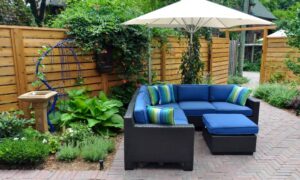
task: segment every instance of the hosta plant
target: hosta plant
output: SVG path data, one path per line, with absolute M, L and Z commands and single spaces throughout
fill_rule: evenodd
M 121 129 L 123 126 L 123 118 L 119 114 L 119 108 L 122 107 L 122 102 L 112 99 L 107 98 L 104 92 L 99 92 L 98 96 L 91 96 L 87 90 L 88 89 L 74 89 L 67 92 L 68 96 L 68 99 L 59 101 L 57 106 L 58 110 L 53 114 L 50 115 L 50 118 L 54 124 L 57 124 L 64 127 L 70 127 L 74 123 L 80 123 L 85 124 L 95 132 L 99 133 Z

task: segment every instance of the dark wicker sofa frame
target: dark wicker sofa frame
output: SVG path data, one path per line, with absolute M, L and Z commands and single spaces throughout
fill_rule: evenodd
M 169 126 L 149 124 L 135 124 L 133 114 L 135 102 L 138 91 L 136 91 L 129 105 L 126 113 L 124 119 L 124 150 L 125 166 L 125 170 L 131 170 L 135 168 L 136 163 L 141 162 L 171 163 L 180 163 L 184 170 L 193 170 L 194 146 L 194 125 L 191 124 L 187 125 L 181 125 Z

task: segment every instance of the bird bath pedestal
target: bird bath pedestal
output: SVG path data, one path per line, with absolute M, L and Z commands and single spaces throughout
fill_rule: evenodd
M 41 132 L 46 132 L 48 131 L 47 114 L 48 101 L 54 96 L 58 93 L 54 91 L 32 91 L 27 93 L 26 93 L 18 97 L 20 100 L 32 103 L 33 108 L 35 112 L 35 129 Z

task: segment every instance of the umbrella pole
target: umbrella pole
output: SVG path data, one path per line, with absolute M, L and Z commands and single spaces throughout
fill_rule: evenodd
M 152 83 L 152 65 L 151 50 L 151 31 L 149 27 L 148 28 L 148 43 L 149 41 L 148 46 L 148 82 L 150 86 Z

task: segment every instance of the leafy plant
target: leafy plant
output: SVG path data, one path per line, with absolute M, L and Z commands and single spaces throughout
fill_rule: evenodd
M 57 153 L 56 158 L 60 161 L 65 161 L 70 162 L 76 159 L 80 154 L 80 150 L 78 146 L 75 146 L 70 144 L 66 144 L 64 145 L 63 145 Z
M 260 61 L 258 62 L 252 62 L 254 63 L 247 61 L 244 62 L 244 66 L 243 70 L 246 71 L 250 71 L 259 72 L 260 70 Z
M 300 50 L 300 7 L 300 3 L 298 3 L 297 6 L 298 7 L 295 14 L 292 17 L 287 23 L 284 27 L 284 28 L 286 31 L 288 38 L 288 44 L 292 47 L 294 47 Z M 285 63 L 289 70 L 291 70 L 295 75 L 299 77 L 300 75 L 300 57 L 293 59 L 292 58 L 288 58 Z
M 44 161 L 48 155 L 49 154 L 48 145 L 36 140 L 19 140 L 17 137 L 14 141 L 14 139 L 4 139 L 0 144 L 0 162 L 4 164 L 11 165 L 35 165 L 40 163 Z
M 18 25 L 29 26 L 34 25 L 34 19 L 31 13 L 29 8 L 27 7 L 26 6 L 23 0 L 1 0 L 0 3 L 0 24 L 9 25 Z
M 296 115 L 299 116 L 300 114 L 300 96 L 298 96 L 296 97 L 290 101 L 288 105 L 287 104 L 287 108 L 294 109 L 296 111 Z
M 87 0 L 85 1 L 76 1 L 68 5 L 65 11 L 56 18 L 53 22 L 53 27 L 63 27 L 68 29 L 67 34 L 75 39 L 77 45 L 83 49 L 86 52 L 94 51 L 96 53 L 106 52 L 110 50 L 112 55 L 111 60 L 117 72 L 121 75 L 121 79 L 135 81 L 139 76 L 144 68 L 148 45 L 149 42 L 147 28 L 140 26 L 125 26 L 121 24 L 126 21 L 143 13 L 139 12 L 139 8 L 129 1 L 122 1 L 116 0 L 112 1 L 106 0 Z
M 294 87 L 282 84 L 262 84 L 264 85 L 260 85 L 254 92 L 254 96 L 258 98 L 262 99 L 274 106 L 277 107 L 282 108 L 286 108 L 292 99 L 293 99 L 299 94 L 298 90 Z
M 195 33 L 192 40 L 193 40 L 193 43 L 188 46 L 190 46 L 188 50 L 185 52 L 183 54 L 180 67 L 182 79 L 182 84 L 196 84 L 200 83 L 201 78 L 200 73 L 201 70 L 203 70 L 204 65 L 202 61 L 200 59 L 200 48 L 199 35 L 198 33 Z M 187 39 L 190 41 L 191 36 Z
M 249 79 L 245 77 L 237 76 L 230 76 L 228 80 L 228 84 L 236 84 L 240 85 L 245 84 L 249 82 Z
M 1 112 L 0 115 L 0 138 L 12 137 L 16 136 L 20 134 L 23 128 L 34 123 L 34 120 L 32 119 L 27 119 L 19 117 L 24 114 L 23 113 L 22 111 L 14 111 L 12 112 Z
M 121 107 L 120 111 L 122 115 L 125 114 L 126 109 L 134 93 L 137 88 L 137 84 L 134 82 L 127 82 L 119 86 L 111 87 L 110 90 L 110 97 L 112 97 L 114 99 L 120 100 L 123 104 L 122 109 Z
M 66 129 L 66 131 L 62 134 L 61 138 L 62 142 L 69 145 L 69 144 L 73 144 L 76 145 L 83 141 L 84 139 L 93 135 L 93 133 L 91 129 L 87 126 L 82 124 L 76 123 L 74 124 L 70 124 L 71 128 Z
M 52 115 L 49 117 L 54 119 L 53 123 L 57 123 L 61 126 L 70 127 L 72 123 L 81 123 L 85 124 L 95 132 L 99 133 L 107 131 L 107 130 L 112 131 L 120 129 L 123 127 L 123 118 L 119 114 L 119 108 L 122 107 L 122 102 L 112 99 L 107 98 L 107 96 L 101 91 L 98 96 L 91 97 L 86 89 L 74 89 L 67 92 L 68 96 L 68 99 L 59 101 L 57 107 L 60 113 L 56 112 L 55 115 Z
M 273 74 L 272 74 L 269 81 L 271 82 L 269 83 L 279 83 L 283 82 L 284 78 L 284 75 L 282 73 L 278 72 L 277 72 Z
M 61 144 L 60 139 L 58 136 L 53 135 L 49 133 L 45 133 L 43 134 L 34 129 L 30 127 L 27 128 L 22 130 L 24 131 L 20 134 L 20 138 L 24 138 L 28 140 L 39 141 L 43 143 L 44 144 L 48 145 L 49 151 L 50 153 L 54 154 L 59 149 Z
M 91 136 L 91 137 L 84 140 L 81 146 L 81 155 L 84 160 L 90 162 L 96 162 L 100 160 L 104 160 L 108 153 L 113 151 L 115 146 L 113 141 L 109 139 L 106 139 L 101 137 L 95 136 Z
M 45 144 L 47 144 L 49 148 L 49 152 L 53 154 L 56 153 L 59 148 L 60 148 L 61 144 L 60 140 L 58 136 L 54 136 L 49 133 L 47 133 L 42 136 L 43 138 L 42 142 Z

